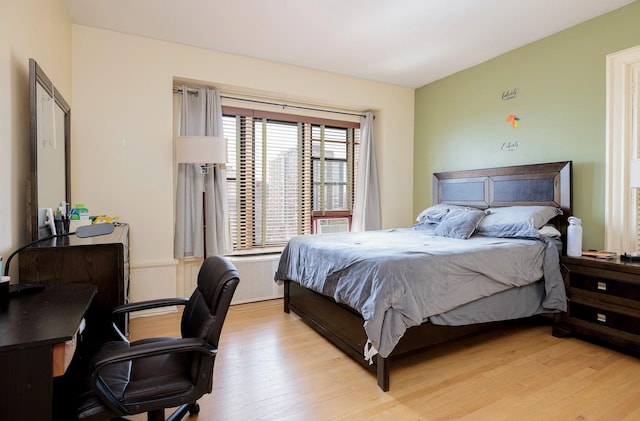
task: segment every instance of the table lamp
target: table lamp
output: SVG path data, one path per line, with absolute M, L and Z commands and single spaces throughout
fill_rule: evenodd
M 630 161 L 629 174 L 629 187 L 635 189 L 640 188 L 640 159 L 634 159 Z M 621 257 L 622 260 L 633 261 L 640 261 L 640 257 L 638 255 L 636 251 L 630 254 L 632 255 L 623 254 Z M 636 212 L 636 221 L 638 215 Z
M 114 225 L 111 223 L 102 223 L 98 224 L 94 224 L 81 226 L 77 228 L 75 232 L 60 234 L 55 234 L 35 240 L 19 248 L 10 254 L 5 263 L 3 275 L 7 277 L 9 276 L 10 263 L 13 258 L 22 251 L 27 248 L 44 241 L 68 236 L 75 235 L 80 238 L 85 238 L 108 234 L 112 233 L 114 230 Z M 18 294 L 22 291 L 33 289 L 40 289 L 43 287 L 38 284 L 22 284 L 18 283 L 10 286 L 10 290 L 12 294 Z
M 631 188 L 640 188 L 640 159 L 633 159 L 630 163 L 630 171 L 629 184 Z

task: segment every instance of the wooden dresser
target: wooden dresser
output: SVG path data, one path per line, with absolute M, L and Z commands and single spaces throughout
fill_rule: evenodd
M 125 223 L 115 227 L 114 233 L 88 238 L 79 238 L 74 235 L 44 242 L 23 250 L 19 255 L 19 282 L 43 284 L 47 285 L 76 282 L 94 284 L 97 288 L 97 294 L 91 309 L 91 321 L 98 326 L 100 332 L 111 332 L 111 312 L 114 307 L 128 302 L 129 282 L 129 227 Z M 124 317 L 116 321 L 123 333 L 128 331 L 127 321 Z
M 554 331 L 555 336 L 562 336 L 566 334 L 573 334 L 634 352 L 640 352 L 640 264 L 623 262 L 618 259 L 607 260 L 585 257 L 576 258 L 564 256 L 561 258 L 569 302 L 568 311 Z

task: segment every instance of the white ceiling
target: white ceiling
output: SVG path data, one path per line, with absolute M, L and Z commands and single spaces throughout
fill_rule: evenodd
M 635 0 L 64 0 L 73 23 L 174 42 L 278 62 L 411 87 L 419 87 L 630 3 Z

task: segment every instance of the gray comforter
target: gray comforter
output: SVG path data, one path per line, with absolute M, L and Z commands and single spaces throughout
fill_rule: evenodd
M 275 277 L 276 281 L 292 280 L 305 287 L 328 296 L 357 310 L 364 318 L 364 328 L 370 342 L 364 356 L 370 360 L 376 352 L 386 358 L 409 327 L 421 324 L 431 316 L 438 315 L 479 299 L 513 288 L 524 286 L 545 278 L 545 295 L 542 307 L 548 311 L 566 311 L 566 295 L 559 268 L 559 260 L 556 246 L 551 240 L 523 239 L 511 239 L 475 236 L 465 241 L 435 236 L 432 232 L 410 228 L 364 232 L 298 236 L 291 239 L 283 251 Z

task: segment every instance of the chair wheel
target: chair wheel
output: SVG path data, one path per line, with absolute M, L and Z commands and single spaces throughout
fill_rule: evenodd
M 191 415 L 195 415 L 199 413 L 200 411 L 200 407 L 198 403 L 196 401 L 189 409 L 189 414 Z

